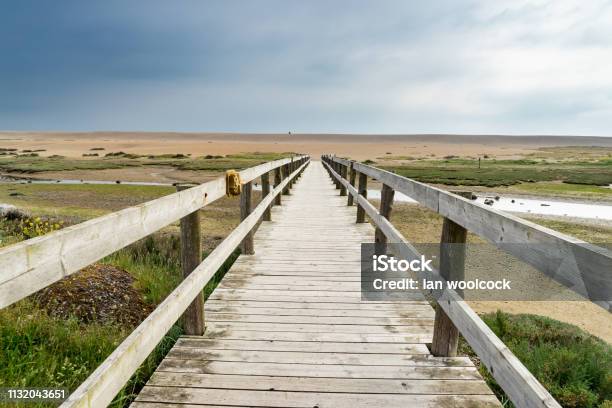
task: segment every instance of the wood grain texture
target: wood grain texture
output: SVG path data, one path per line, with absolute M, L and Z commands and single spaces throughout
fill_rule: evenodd
M 267 172 L 261 175 L 262 194 L 262 198 L 263 197 L 267 196 L 270 192 L 270 180 L 269 173 Z M 270 206 L 265 209 L 262 219 L 264 221 L 271 221 L 271 211 L 270 209 L 272 205 Z
M 446 217 L 443 222 L 440 251 L 440 275 L 446 280 L 452 280 L 459 281 L 464 280 L 465 256 L 465 245 L 467 238 L 467 230 Z M 437 306 L 434 327 L 434 332 L 431 349 L 433 354 L 437 356 L 456 356 L 459 336 L 459 331 L 441 307 Z M 462 294 L 459 288 L 456 293 L 461 296 Z
M 183 278 L 188 277 L 192 272 L 202 261 L 201 226 L 199 212 L 198 210 L 180 219 L 181 266 Z M 182 316 L 183 327 L 185 334 L 192 335 L 202 335 L 205 329 L 204 312 L 204 301 L 203 294 L 199 293 L 194 299 Z M 195 187 L 192 185 L 178 185 L 176 190 L 180 191 Z

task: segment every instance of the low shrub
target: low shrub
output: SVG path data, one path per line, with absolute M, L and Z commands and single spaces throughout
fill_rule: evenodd
M 480 316 L 484 321 L 562 406 L 568 408 L 596 408 L 609 407 L 612 402 L 612 346 L 574 326 L 545 317 L 525 314 L 512 315 L 500 311 Z M 482 365 L 479 369 L 487 382 L 502 401 L 506 402 L 507 398 L 495 380 Z M 477 357 L 463 342 L 460 349 L 472 357 Z M 509 407 L 514 406 L 508 402 Z

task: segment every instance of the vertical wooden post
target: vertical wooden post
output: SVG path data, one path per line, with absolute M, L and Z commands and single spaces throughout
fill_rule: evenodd
M 287 177 L 291 177 L 290 176 L 293 172 L 295 168 L 294 167 L 294 159 L 292 155 L 291 160 L 291 161 L 288 165 L 288 172 Z M 289 188 L 289 189 L 293 188 L 293 180 L 290 180 L 288 184 Z
M 251 200 L 252 182 L 248 182 L 243 185 L 242 186 L 240 197 L 240 205 L 241 221 L 248 217 L 251 212 Z M 254 254 L 253 241 L 253 233 L 251 230 L 245 237 L 241 243 L 240 247 L 242 255 L 243 254 L 249 255 Z
M 384 183 L 381 192 L 381 197 L 379 214 L 389 220 L 391 214 L 394 196 L 394 190 Z M 375 253 L 379 255 L 386 254 L 387 250 L 387 238 L 381 229 L 378 226 L 375 231 Z
M 447 218 L 444 218 L 441 240 L 440 251 L 440 273 L 443 278 L 447 280 L 464 280 L 465 253 L 465 245 L 467 237 L 467 230 L 458 224 Z M 432 354 L 436 356 L 446 356 L 451 357 L 456 356 L 457 351 L 459 331 L 439 305 L 437 305 L 436 309 L 434 325 L 434 330 L 431 349 Z M 456 192 L 454 193 L 467 197 L 471 197 L 471 192 Z M 460 291 L 457 292 L 461 295 Z
M 270 192 L 270 182 L 269 173 L 267 172 L 261 175 L 262 191 L 262 199 L 266 197 Z M 272 204 L 266 208 L 263 214 L 263 221 L 270 221 L 271 219 L 271 208 Z
M 339 173 L 342 178 L 345 179 L 347 178 L 347 166 L 340 164 L 340 171 Z M 340 196 L 346 196 L 347 194 L 347 190 L 344 184 L 341 183 L 340 194 Z
M 275 189 L 278 185 L 280 185 L 282 180 L 281 173 L 281 169 L 282 168 L 278 167 L 274 169 L 274 185 Z M 281 194 L 277 194 L 274 199 L 274 205 L 281 205 Z
M 349 181 L 350 185 L 354 187 L 355 185 L 356 173 L 354 169 L 354 161 L 351 161 L 349 168 Z M 348 194 L 347 204 L 348 206 L 352 206 L 354 202 L 354 198 L 352 194 Z
M 202 262 L 201 239 L 201 227 L 198 210 L 183 217 L 180 221 L 180 229 L 181 263 L 183 278 L 185 278 Z M 185 311 L 182 317 L 182 321 L 185 334 L 190 335 L 202 335 L 205 330 L 204 307 L 204 299 L 201 291 Z M 195 185 L 183 184 L 177 185 L 177 190 L 180 191 L 193 187 Z
M 286 164 L 282 166 L 282 176 L 283 182 L 288 176 L 289 178 L 289 166 L 290 165 Z M 287 184 L 283 190 L 282 193 L 284 195 L 288 195 L 290 194 L 289 189 L 289 185 Z
M 358 190 L 359 194 L 365 198 L 367 198 L 367 175 L 360 172 L 359 179 Z M 357 212 L 356 223 L 365 223 L 365 210 L 357 202 Z
M 333 170 L 337 173 L 340 174 L 340 164 L 336 162 L 333 162 L 332 165 Z M 341 189 L 341 184 L 335 177 L 333 178 L 336 186 L 336 189 Z

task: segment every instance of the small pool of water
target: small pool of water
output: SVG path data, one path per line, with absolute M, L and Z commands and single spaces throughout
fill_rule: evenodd
M 491 208 L 503 211 L 509 212 L 572 217 L 592 219 L 612 220 L 612 205 L 600 204 L 580 203 L 546 199 L 511 197 L 501 197 L 497 201 L 489 195 L 478 196 L 476 202 L 483 203 L 488 199 L 493 201 Z M 416 203 L 416 201 L 401 193 L 395 192 L 394 200 L 402 202 L 407 202 Z M 368 198 L 376 199 L 380 199 L 380 190 L 368 190 Z

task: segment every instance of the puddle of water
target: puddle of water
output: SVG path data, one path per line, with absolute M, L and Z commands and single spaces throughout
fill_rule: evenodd
M 511 212 L 540 214 L 545 215 L 564 216 L 593 219 L 612 220 L 612 205 L 579 203 L 559 201 L 554 201 L 538 199 L 530 199 L 507 197 L 500 197 L 500 200 L 493 200 L 492 207 L 499 210 Z M 486 197 L 477 197 L 477 202 L 484 203 Z
M 612 220 L 612 205 L 598 204 L 578 203 L 540 199 L 529 199 L 514 197 L 502 197 L 498 200 L 495 200 L 488 195 L 486 196 L 478 196 L 476 202 L 483 203 L 487 198 L 493 201 L 491 207 L 501 211 L 521 213 L 528 213 L 544 215 L 563 216 L 592 219 Z M 395 192 L 394 200 L 402 202 L 417 203 L 416 201 L 401 193 Z M 380 190 L 368 190 L 368 198 L 376 199 L 380 199 Z

